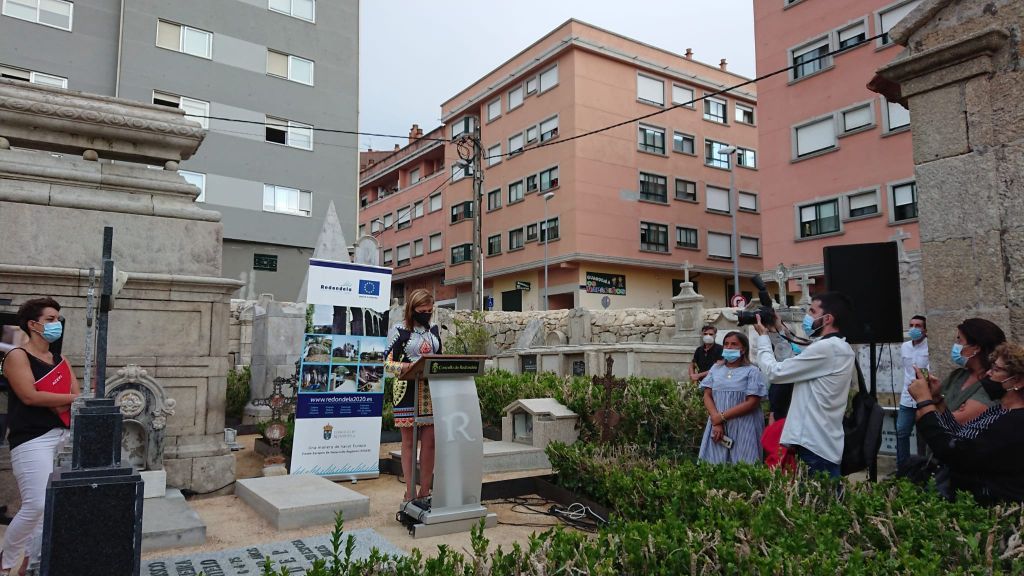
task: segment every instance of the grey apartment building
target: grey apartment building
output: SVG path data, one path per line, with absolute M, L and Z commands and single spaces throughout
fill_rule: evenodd
M 354 240 L 357 216 L 358 156 L 356 135 L 313 131 L 314 127 L 356 131 L 358 107 L 358 0 L 0 0 L 0 73 L 4 77 L 181 108 L 187 113 L 210 117 L 197 120 L 210 131 L 196 156 L 181 164 L 180 174 L 201 189 L 197 200 L 222 213 L 224 229 L 224 276 L 247 281 L 239 296 L 273 293 L 278 300 L 296 300 L 329 203 L 334 200 L 346 239 Z

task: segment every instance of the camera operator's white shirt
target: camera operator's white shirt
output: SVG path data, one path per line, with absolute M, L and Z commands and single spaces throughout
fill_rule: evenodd
M 792 399 L 779 443 L 788 446 L 802 446 L 834 464 L 841 463 L 844 443 L 843 419 L 854 374 L 854 352 L 845 339 L 837 336 L 823 338 L 812 343 L 797 356 L 780 361 L 775 358 L 770 337 L 765 335 L 755 338 L 756 361 L 769 383 L 794 383 Z

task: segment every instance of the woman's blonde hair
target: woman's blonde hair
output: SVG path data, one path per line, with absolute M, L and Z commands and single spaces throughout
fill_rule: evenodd
M 1011 376 L 1015 376 L 1019 378 L 1024 378 L 1024 347 L 1010 342 L 1004 342 L 996 347 L 990 358 L 992 365 L 998 357 L 1003 360 L 1006 366 L 1006 372 Z
M 413 314 L 416 308 L 426 304 L 434 304 L 434 297 L 427 289 L 415 289 L 410 293 L 406 299 L 404 314 L 404 320 L 406 329 L 412 330 L 414 326 Z

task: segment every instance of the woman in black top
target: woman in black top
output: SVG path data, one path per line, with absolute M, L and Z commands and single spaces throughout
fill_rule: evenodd
M 9 414 L 9 435 L 12 468 L 18 484 L 22 505 L 5 533 L 3 550 L 0 554 L 0 574 L 9 574 L 19 556 L 26 554 L 18 573 L 23 575 L 30 559 L 38 557 L 41 543 L 46 482 L 52 470 L 57 447 L 66 434 L 69 420 L 68 410 L 79 392 L 78 382 L 61 356 L 50 353 L 50 344 L 61 338 L 63 325 L 59 322 L 60 305 L 50 297 L 26 301 L 20 308 L 17 315 L 19 326 L 30 338 L 23 347 L 12 350 L 5 357 L 2 370 L 10 385 Z M 37 387 L 49 388 L 56 391 L 40 391 Z
M 1024 502 L 1024 460 L 1020 456 L 1024 450 L 1024 347 L 1005 342 L 996 348 L 991 357 L 991 366 L 982 384 L 992 399 L 999 401 L 972 420 L 961 425 L 947 409 L 936 378 L 919 378 L 911 383 L 909 390 L 917 403 L 917 429 L 939 460 L 950 469 L 950 489 L 970 491 L 979 503 L 986 504 L 1008 501 Z

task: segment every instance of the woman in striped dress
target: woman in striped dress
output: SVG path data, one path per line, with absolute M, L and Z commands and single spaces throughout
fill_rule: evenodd
M 761 401 L 767 394 L 767 387 L 760 370 L 749 362 L 749 340 L 742 332 L 732 331 L 726 335 L 723 341 L 723 361 L 714 365 L 700 385 L 704 392 L 704 404 L 709 414 L 699 454 L 700 459 L 711 463 L 760 462 L 762 454 L 760 440 L 764 427 L 764 416 L 760 408 Z

